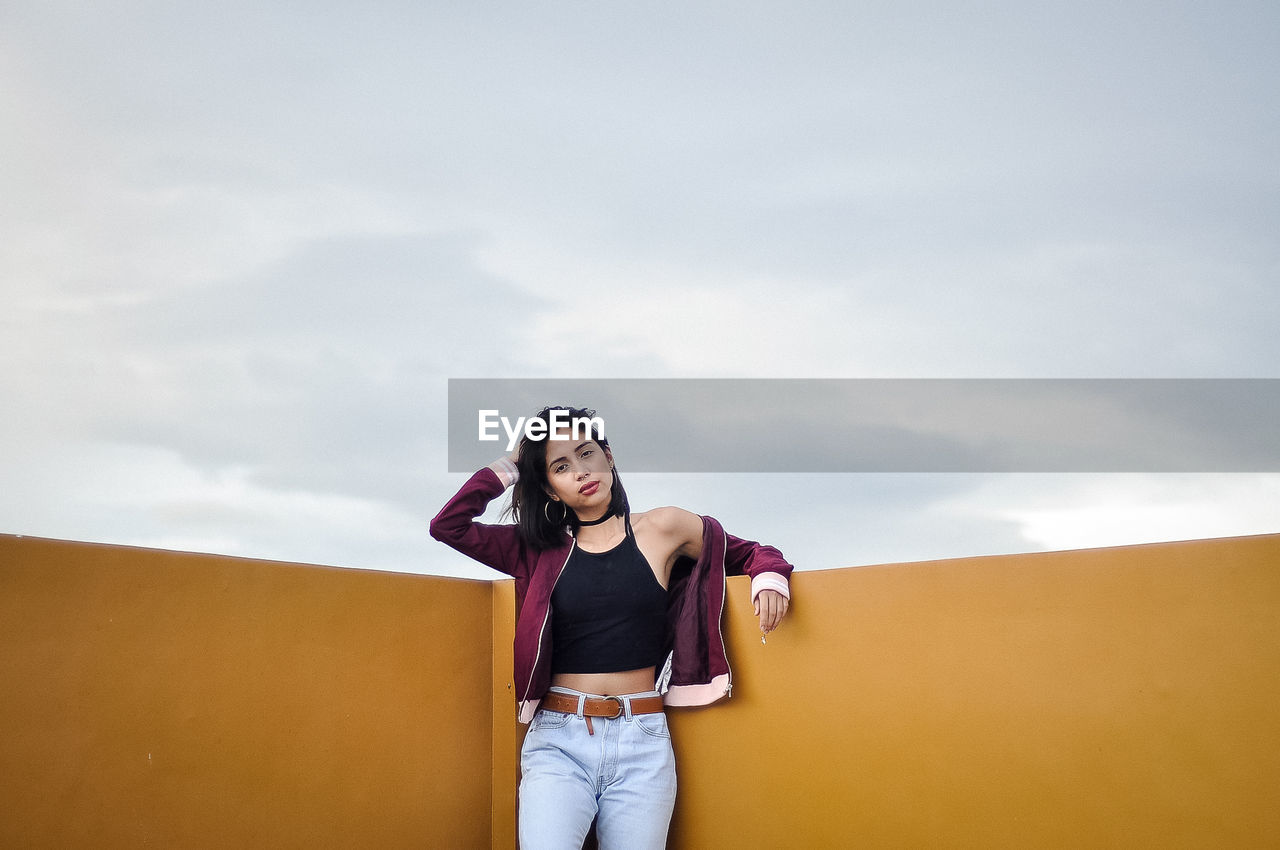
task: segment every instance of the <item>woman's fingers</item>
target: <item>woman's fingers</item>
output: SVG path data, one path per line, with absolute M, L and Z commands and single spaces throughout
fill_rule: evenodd
M 767 633 L 777 628 L 789 608 L 789 602 L 786 597 L 776 591 L 763 589 L 757 597 L 755 603 L 755 612 L 759 618 L 761 631 Z

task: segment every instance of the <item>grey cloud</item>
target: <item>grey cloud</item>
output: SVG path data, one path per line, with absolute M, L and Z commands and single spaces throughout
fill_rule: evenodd
M 418 510 L 421 468 L 443 469 L 445 377 L 584 373 L 581 351 L 565 345 L 554 356 L 531 346 L 560 333 L 543 319 L 577 295 L 534 274 L 499 281 L 475 258 L 487 249 L 536 244 L 555 268 L 589 267 L 606 293 L 610 270 L 656 269 L 653 297 L 676 316 L 686 285 L 729 303 L 747 285 L 820 306 L 805 327 L 769 336 L 769 315 L 740 335 L 741 352 L 769 350 L 772 375 L 1275 376 L 1280 298 L 1275 286 L 1278 202 L 1272 165 L 1280 131 L 1275 86 L 1280 8 L 1273 3 L 879 4 L 816 2 L 793 4 L 365 3 L 84 4 L 19 0 L 1 13 L 7 115 L 0 209 L 13 237 L 0 251 L 12 313 L 5 317 L 4 386 L 15 404 L 2 426 L 15 459 L 31 440 L 107 439 L 172 447 L 200 469 L 251 466 L 261 484 L 367 495 Z M 873 504 L 886 479 L 858 478 L 811 512 L 840 529 L 841 504 L 872 520 L 856 531 L 914 538 L 930 534 L 911 507 L 937 504 L 925 484 L 891 507 Z M 656 321 L 648 335 L 590 352 L 590 374 L 702 373 L 700 361 L 659 367 L 670 326 Z M 723 485 L 766 514 L 768 480 Z M 784 515 L 819 538 L 831 531 L 789 507 Z M 917 435 L 916 451 L 955 450 L 931 435 Z M 985 524 L 983 534 L 1016 546 L 1016 531 Z M 798 482 L 785 496 L 804 506 L 811 485 Z M 426 479 L 432 498 L 446 494 L 443 474 Z M 465 236 L 341 236 L 385 231 Z M 960 528 L 937 535 L 966 552 Z M 266 269 L 259 263 L 284 247 L 290 253 Z M 823 352 L 822 363 L 795 356 L 795 349 Z M 678 410 L 654 419 L 680 425 Z
M 442 428 L 443 375 L 453 371 L 508 372 L 519 368 L 520 329 L 542 302 L 474 268 L 464 240 L 421 237 L 332 239 L 307 245 L 295 255 L 245 280 L 171 292 L 153 302 L 105 311 L 99 319 L 112 331 L 116 401 L 99 412 L 91 429 L 98 437 L 172 447 L 197 466 L 250 466 L 258 483 L 403 500 L 412 499 L 424 470 L 433 467 Z

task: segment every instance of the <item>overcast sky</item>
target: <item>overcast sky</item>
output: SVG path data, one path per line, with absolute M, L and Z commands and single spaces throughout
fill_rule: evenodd
M 324 2 L 104 3 L 11 0 L 0 6 L 0 393 L 0 532 L 121 543 L 369 568 L 487 575 L 427 537 L 426 522 L 465 478 L 446 471 L 446 379 L 492 377 L 1280 377 L 1280 6 L 1273 2 L 707 3 Z M 777 475 L 629 475 L 635 505 L 674 504 L 721 517 L 731 532 L 776 544 L 803 568 L 1280 531 L 1280 475 Z

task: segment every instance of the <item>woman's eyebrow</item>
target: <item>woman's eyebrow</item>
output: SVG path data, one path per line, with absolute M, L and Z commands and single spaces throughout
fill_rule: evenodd
M 563 455 L 547 461 L 548 468 L 557 463 L 567 460 L 567 455 Z M 577 453 L 581 451 L 583 447 L 589 445 L 593 440 L 586 440 L 573 449 L 573 453 Z

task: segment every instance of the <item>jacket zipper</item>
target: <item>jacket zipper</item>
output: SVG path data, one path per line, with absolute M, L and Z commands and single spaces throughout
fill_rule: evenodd
M 528 701 L 529 692 L 532 686 L 532 680 L 536 672 L 541 653 L 543 635 L 550 616 L 551 606 L 549 596 L 547 607 L 538 637 L 538 648 L 530 672 L 524 695 L 520 702 L 522 704 Z M 552 586 L 551 592 L 553 593 L 566 565 L 577 545 L 575 540 L 559 570 Z
M 727 650 L 724 643 L 723 630 L 723 619 L 727 596 L 727 576 L 724 557 L 727 550 L 727 537 L 722 527 L 722 550 L 720 560 L 720 566 L 722 585 L 722 594 L 720 614 L 717 620 L 718 633 L 720 638 L 722 651 L 728 673 L 728 680 L 725 693 L 727 697 L 732 698 L 733 677 Z

